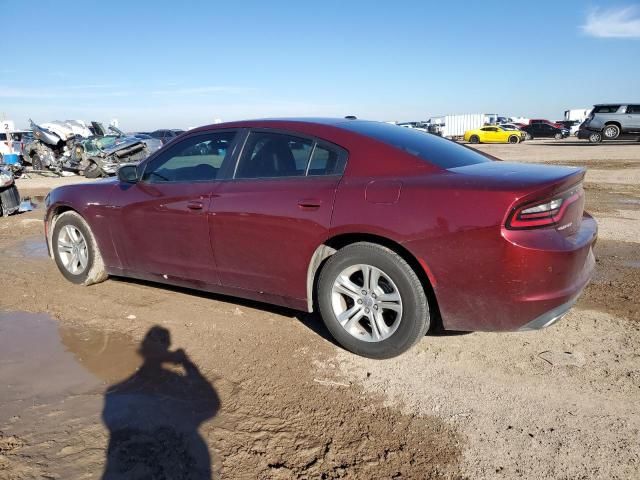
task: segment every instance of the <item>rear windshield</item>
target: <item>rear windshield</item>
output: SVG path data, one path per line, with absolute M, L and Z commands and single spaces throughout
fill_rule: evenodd
M 442 168 L 448 169 L 492 161 L 491 160 L 470 148 L 463 147 L 455 142 L 432 134 L 395 125 L 377 122 L 354 121 L 341 123 L 341 127 L 350 131 L 367 136 L 392 146 Z

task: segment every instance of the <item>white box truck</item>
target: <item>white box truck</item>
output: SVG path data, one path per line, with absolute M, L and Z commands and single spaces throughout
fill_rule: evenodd
M 583 122 L 589 115 L 592 109 L 572 109 L 564 111 L 564 121 L 576 121 Z
M 497 121 L 498 115 L 496 114 L 490 114 L 478 113 L 475 114 L 446 115 L 444 118 L 444 125 L 442 129 L 442 136 L 449 138 L 463 138 L 465 131 L 481 128 L 484 124 L 492 124 Z

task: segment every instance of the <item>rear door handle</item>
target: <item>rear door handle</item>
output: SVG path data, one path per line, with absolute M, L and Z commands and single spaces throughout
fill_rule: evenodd
M 187 208 L 188 208 L 192 210 L 201 210 L 203 207 L 203 203 L 199 201 L 189 201 L 187 204 Z
M 303 199 L 298 201 L 298 206 L 302 209 L 308 210 L 317 209 L 321 206 L 322 202 L 321 200 L 315 199 Z

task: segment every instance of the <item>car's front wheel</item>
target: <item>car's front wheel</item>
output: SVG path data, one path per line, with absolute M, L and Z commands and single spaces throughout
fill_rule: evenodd
M 78 284 L 89 285 L 107 280 L 107 273 L 94 236 L 85 220 L 77 213 L 73 211 L 68 211 L 61 214 L 55 221 L 51 238 L 51 245 L 55 261 L 63 276 L 73 283 Z
M 564 136 L 560 133 L 556 133 L 554 136 L 555 139 L 557 140 L 561 140 L 563 137 Z
M 525 139 L 528 140 L 532 140 L 534 138 L 530 133 L 526 132 L 525 135 Z
M 519 137 L 515 135 L 511 135 L 508 140 L 510 144 L 516 144 L 520 142 L 520 138 Z
M 404 259 L 392 250 L 380 245 L 366 242 L 360 242 L 342 248 L 328 259 L 321 272 L 318 282 L 317 302 L 324 322 L 335 339 L 348 350 L 363 356 L 380 359 L 394 357 L 406 351 L 425 335 L 430 325 L 429 306 L 423 286 L 416 273 Z

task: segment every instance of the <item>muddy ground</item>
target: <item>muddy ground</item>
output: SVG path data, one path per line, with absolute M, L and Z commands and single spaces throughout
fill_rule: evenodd
M 356 357 L 333 344 L 318 317 L 256 303 L 145 283 L 113 279 L 88 289 L 67 283 L 47 257 L 42 240 L 41 209 L 0 220 L 0 479 L 100 479 L 107 468 L 109 474 L 127 472 L 134 478 L 151 478 L 161 465 L 175 479 L 209 477 L 209 468 L 215 478 L 581 478 L 624 479 L 640 477 L 640 160 L 640 143 L 590 145 L 567 140 L 478 147 L 503 159 L 587 166 L 587 206 L 600 224 L 595 278 L 570 314 L 551 328 L 538 332 L 503 334 L 479 333 L 430 335 L 407 354 L 392 360 L 374 361 Z M 56 185 L 81 179 L 33 179 L 20 180 L 21 195 L 36 198 Z

